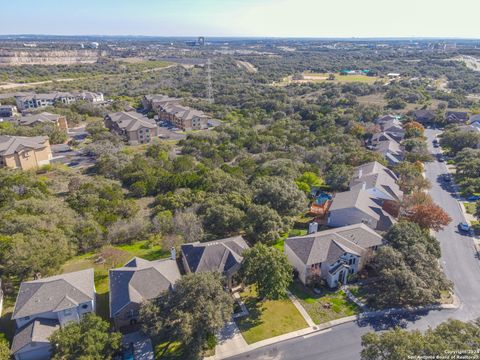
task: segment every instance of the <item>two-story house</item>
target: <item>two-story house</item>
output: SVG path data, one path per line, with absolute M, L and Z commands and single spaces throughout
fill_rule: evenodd
M 127 262 L 123 267 L 109 270 L 109 284 L 110 290 L 109 294 L 110 316 L 113 320 L 117 329 L 122 331 L 131 326 L 137 324 L 139 315 L 140 305 L 145 301 L 157 298 L 165 292 L 173 289 L 176 281 L 180 279 L 181 275 L 176 261 L 176 257 L 174 249 L 172 249 L 172 255 L 170 259 L 151 261 L 136 257 Z
M 131 111 L 132 112 L 120 112 L 107 114 L 104 119 L 105 126 L 110 130 L 122 136 L 130 145 L 150 143 L 153 139 L 158 137 L 158 127 L 154 120 L 135 112 Z
M 380 235 L 364 224 L 356 224 L 286 239 L 284 250 L 287 257 L 292 266 L 297 270 L 299 279 L 303 284 L 307 284 L 313 277 L 317 276 L 325 280 L 330 287 L 335 287 L 340 283 L 345 285 L 348 281 L 348 276 L 356 273 L 362 270 L 367 262 L 372 258 L 379 246 L 383 245 L 383 240 Z
M 51 346 L 48 339 L 54 331 L 72 321 L 79 322 L 84 314 L 95 312 L 96 303 L 95 296 L 94 273 L 93 269 L 85 270 L 21 283 L 19 291 L 11 319 L 15 320 L 17 330 L 13 340 L 11 350 L 16 360 L 45 360 L 50 358 L 51 352 Z

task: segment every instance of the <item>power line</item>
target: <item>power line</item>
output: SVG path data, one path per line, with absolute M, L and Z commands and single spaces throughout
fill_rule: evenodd
M 210 57 L 207 61 L 207 101 L 211 103 L 214 103 L 213 87 L 212 83 L 211 68 L 211 62 Z

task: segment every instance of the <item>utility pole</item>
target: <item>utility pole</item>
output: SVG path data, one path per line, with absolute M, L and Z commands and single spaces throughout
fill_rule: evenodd
M 212 84 L 211 67 L 211 62 L 210 57 L 207 61 L 207 101 L 211 103 L 214 103 L 213 88 Z

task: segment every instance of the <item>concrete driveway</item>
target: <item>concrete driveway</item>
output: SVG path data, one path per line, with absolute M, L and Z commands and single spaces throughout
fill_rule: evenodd
M 441 245 L 442 253 L 441 263 L 448 278 L 453 281 L 455 292 L 460 301 L 459 309 L 424 311 L 414 314 L 384 316 L 345 324 L 335 327 L 328 333 L 313 334 L 289 340 L 231 357 L 228 359 L 291 360 L 317 360 L 321 359 L 338 360 L 352 360 L 360 358 L 361 344 L 361 337 L 365 332 L 386 330 L 398 325 L 406 320 L 407 328 L 424 330 L 431 326 L 435 326 L 450 318 L 466 321 L 480 317 L 480 262 L 475 256 L 474 240 L 470 237 L 460 234 L 457 229 L 457 224 L 465 219 L 457 200 L 451 190 L 444 186 L 439 179 L 441 175 L 447 173 L 446 164 L 436 161 L 426 164 L 426 176 L 433 183 L 430 193 L 436 202 L 452 216 L 452 223 L 436 235 Z M 432 147 L 432 141 L 439 132 L 438 130 L 425 130 L 429 143 L 429 148 L 432 153 L 436 153 L 440 150 Z

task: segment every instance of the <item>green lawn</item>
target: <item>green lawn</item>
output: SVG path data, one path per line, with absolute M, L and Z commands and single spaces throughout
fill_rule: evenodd
M 359 307 L 348 299 L 343 291 L 339 290 L 333 291 L 332 290 L 322 289 L 322 294 L 318 295 L 314 293 L 296 281 L 289 290 L 299 299 L 302 305 L 316 324 L 320 324 L 337 319 L 358 314 L 361 311 Z
M 476 211 L 476 203 L 474 202 L 463 202 L 463 204 L 465 208 L 467 213 L 470 214 L 474 215 Z
M 249 286 L 241 295 L 250 313 L 248 317 L 238 320 L 237 324 L 246 342 L 249 344 L 304 328 L 308 326 L 304 319 L 293 304 L 289 299 L 270 301 L 272 300 L 262 301 L 258 301 L 256 290 Z
M 108 278 L 108 269 L 120 267 L 133 257 L 140 257 L 149 260 L 153 260 L 168 257 L 169 251 L 164 251 L 157 245 L 149 247 L 146 241 L 140 241 L 133 244 L 105 248 L 97 252 L 93 252 L 80 255 L 73 258 L 63 265 L 62 272 L 72 272 L 94 267 L 94 273 L 97 296 L 97 313 L 106 320 L 109 320 L 108 291 L 109 291 Z M 100 255 L 106 260 L 101 265 L 94 262 Z
M 284 251 L 284 244 L 285 240 L 289 237 L 299 236 L 306 235 L 308 231 L 305 229 L 292 229 L 289 233 L 283 236 L 279 239 L 277 241 L 273 246 L 275 248 L 279 250 L 283 253 Z

